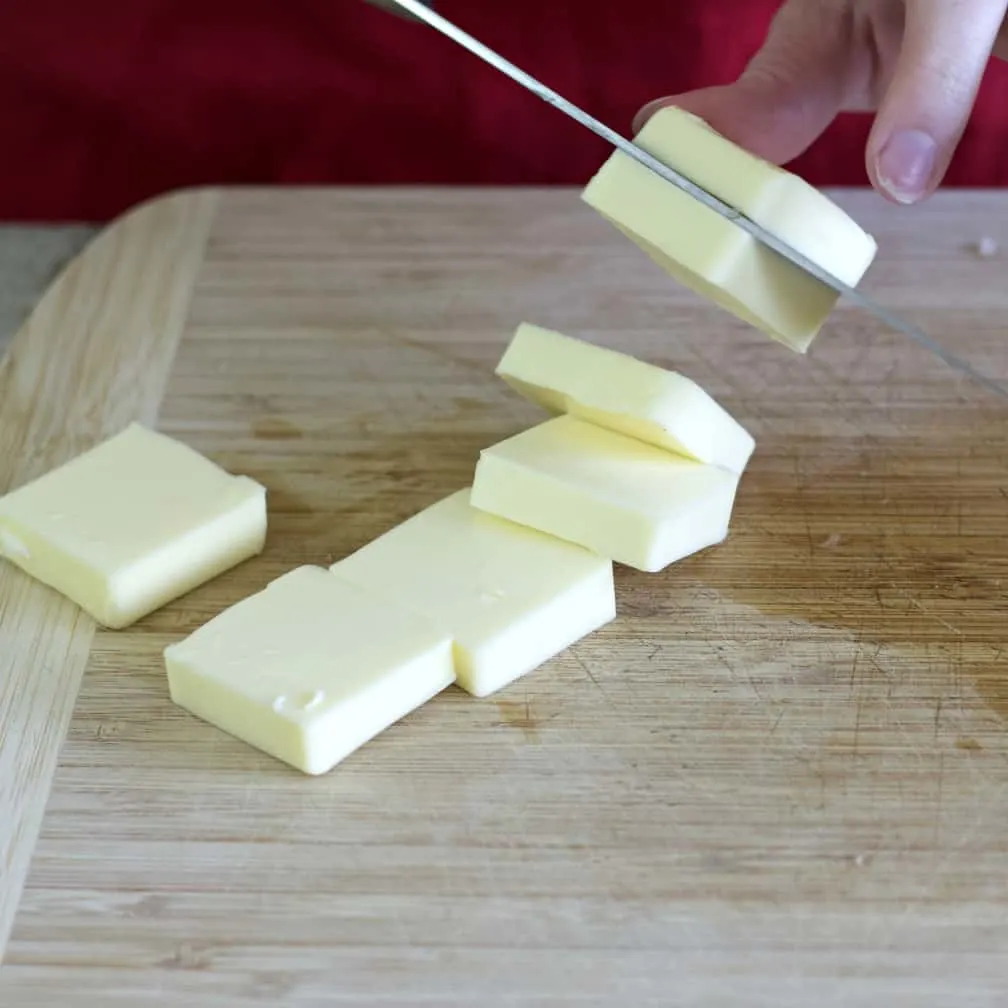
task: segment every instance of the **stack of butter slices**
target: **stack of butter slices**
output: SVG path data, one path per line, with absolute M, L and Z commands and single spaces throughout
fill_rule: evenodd
M 613 563 L 653 573 L 726 539 L 739 483 L 756 445 L 749 433 L 695 382 L 678 373 L 533 325 L 520 325 L 496 370 L 503 382 L 551 414 L 549 419 L 482 451 L 471 483 L 330 566 L 299 566 L 232 606 L 164 652 L 171 698 L 189 712 L 306 773 L 319 775 L 452 684 L 484 698 L 527 674 L 616 617 Z M 86 453 L 0 499 L 0 553 L 111 628 L 124 627 L 263 549 L 266 526 L 266 489 L 246 476 L 233 476 L 185 445 L 135 424 Z M 806 349 L 836 301 L 834 293 L 757 244 L 746 233 L 617 151 L 588 185 L 583 198 L 680 280 L 799 352 Z M 740 150 L 693 117 L 671 108 L 655 116 L 637 138 L 640 144 L 853 284 L 874 256 L 875 243 L 826 198 L 800 180 Z
M 685 376 L 528 324 L 520 327 L 496 372 L 515 389 L 558 415 L 482 452 L 473 483 L 472 504 L 483 510 L 583 546 L 612 560 L 651 573 L 725 538 L 739 479 L 756 445 L 749 433 L 700 387 Z

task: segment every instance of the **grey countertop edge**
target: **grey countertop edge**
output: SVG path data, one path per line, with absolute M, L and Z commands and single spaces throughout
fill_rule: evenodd
M 66 224 L 62 225 L 0 225 L 0 358 L 6 350 L 11 339 L 54 278 L 100 229 L 96 226 L 84 224 Z

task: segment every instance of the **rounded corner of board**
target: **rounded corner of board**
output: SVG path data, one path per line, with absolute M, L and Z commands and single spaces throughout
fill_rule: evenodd
M 108 223 L 56 275 L 14 336 L 0 366 L 0 427 L 5 421 L 24 432 L 25 445 L 38 454 L 42 446 L 32 444 L 32 429 L 50 431 L 46 444 L 54 461 L 131 420 L 149 418 L 157 412 L 214 224 L 220 191 L 211 187 L 176 190 L 144 201 Z M 0 472 L 24 469 L 25 459 L 7 459 Z M 102 390 L 115 390 L 115 395 L 101 395 Z
M 222 191 L 219 187 L 194 185 L 177 188 L 153 195 L 131 206 L 107 223 L 101 233 L 113 231 L 128 222 L 134 222 L 167 211 L 189 211 L 195 209 L 204 214 L 211 212 L 220 197 Z

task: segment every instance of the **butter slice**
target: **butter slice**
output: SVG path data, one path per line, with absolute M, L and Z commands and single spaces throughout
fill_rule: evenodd
M 740 477 L 721 468 L 705 465 L 572 417 L 562 415 L 484 450 L 477 464 L 471 498 L 473 505 L 487 512 L 567 540 L 641 571 L 656 572 L 695 552 L 725 540 Z
M 644 250 L 653 260 L 681 283 L 800 353 L 807 350 L 839 298 L 835 292 L 761 244 L 743 230 L 619 150 L 609 158 L 583 191 L 582 198 Z M 664 108 L 650 118 L 634 140 L 651 155 L 732 206 L 850 286 L 857 286 L 877 252 L 876 241 L 830 199 L 800 178 L 757 157 L 715 132 L 701 119 L 677 108 Z
M 432 698 L 454 681 L 450 638 L 421 617 L 372 592 L 332 575 L 324 567 L 301 566 L 275 580 L 260 592 L 233 605 L 164 653 L 171 699 L 201 719 L 308 774 L 322 774 L 385 729 Z
M 468 488 L 439 501 L 332 566 L 336 575 L 380 592 L 425 615 L 453 638 L 457 684 L 476 697 L 485 697 L 522 676 L 616 617 L 612 562 L 581 547 L 481 512 L 470 505 Z
M 37 479 L 0 498 L 0 553 L 32 576 L 65 595 L 105 626 L 120 629 L 263 550 L 267 525 L 265 488 L 250 478 L 230 474 L 190 447 L 136 423 L 118 434 Z
M 496 374 L 522 395 L 553 413 L 570 415 L 694 459 L 739 473 L 745 469 L 755 448 L 754 438 L 701 387 L 685 376 L 636 359 L 629 355 L 581 341 L 528 323 L 520 325 L 496 369 Z

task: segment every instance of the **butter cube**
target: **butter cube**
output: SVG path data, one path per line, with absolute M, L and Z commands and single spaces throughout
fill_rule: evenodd
M 806 351 L 837 302 L 838 294 L 758 242 L 745 231 L 622 152 L 616 150 L 589 183 L 581 198 L 630 238 L 676 280 L 797 351 Z M 651 155 L 732 206 L 850 286 L 856 286 L 874 259 L 878 247 L 873 238 L 826 196 L 800 178 L 745 151 L 710 128 L 703 120 L 677 108 L 666 108 L 653 115 L 634 140 Z
M 721 468 L 705 465 L 567 415 L 546 422 L 482 451 L 477 467 L 470 501 L 479 509 L 584 546 L 613 560 L 644 571 L 656 572 L 685 557 L 725 539 L 740 477 Z
M 705 391 L 689 378 L 618 352 L 581 341 L 547 329 L 525 323 L 519 326 L 495 373 L 519 393 L 553 413 L 565 413 L 693 459 L 742 473 L 756 447 L 752 436 Z
M 61 592 L 106 627 L 123 628 L 255 554 L 263 549 L 267 525 L 265 489 L 250 478 L 232 475 L 186 445 L 134 423 L 115 436 L 0 499 L 0 554 L 40 581 Z
M 578 546 L 481 512 L 470 505 L 468 487 L 439 501 L 332 566 L 331 571 L 347 580 L 377 591 L 428 617 L 453 638 L 457 684 L 476 697 L 485 697 L 527 673 L 616 617 L 612 562 Z
M 352 752 L 453 683 L 451 639 L 425 619 L 372 592 L 332 575 L 324 567 L 302 566 L 276 579 L 260 592 L 234 605 L 164 652 L 171 699 L 180 706 L 226 732 L 310 775 L 325 773 Z

